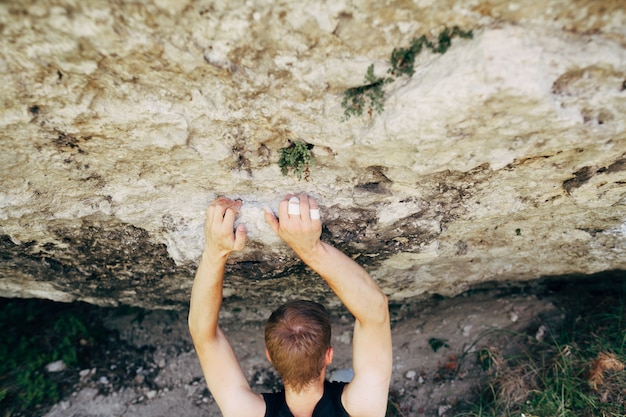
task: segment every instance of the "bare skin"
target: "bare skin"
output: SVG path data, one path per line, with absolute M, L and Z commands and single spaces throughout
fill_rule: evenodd
M 319 208 L 317 202 L 305 194 L 296 195 L 300 201 L 300 215 L 288 215 L 288 204 L 292 195 L 288 194 L 279 204 L 278 217 L 267 211 L 264 218 L 275 233 L 285 241 L 303 261 L 323 278 L 355 318 L 353 341 L 353 363 L 354 377 L 341 394 L 343 406 L 351 417 L 381 417 L 385 415 L 392 364 L 392 346 L 387 298 L 366 271 L 346 255 L 321 240 L 321 221 L 310 217 L 309 209 Z M 247 232 L 242 224 L 233 232 L 235 218 L 243 203 L 221 196 L 206 211 L 204 252 L 194 282 L 190 302 L 189 327 L 208 387 L 225 417 L 264 417 L 265 405 L 262 396 L 252 391 L 229 343 L 218 324 L 218 316 L 221 305 L 225 263 L 233 251 L 244 250 Z M 314 407 L 322 396 L 325 373 L 325 366 L 319 378 L 312 381 L 303 391 L 297 392 L 286 385 L 285 390 L 287 405 L 295 417 L 311 417 Z M 331 347 L 326 356 L 326 365 L 331 364 L 333 352 Z

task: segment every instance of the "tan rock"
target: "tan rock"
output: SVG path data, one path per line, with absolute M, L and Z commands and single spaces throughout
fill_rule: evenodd
M 326 238 L 351 254 L 371 272 L 394 301 L 432 293 L 452 295 L 489 282 L 515 283 L 552 275 L 583 274 L 626 269 L 626 9 L 623 2 L 497 1 L 336 2 L 306 1 L 166 1 L 114 4 L 97 0 L 78 2 L 51 0 L 29 5 L 14 0 L 0 4 L 0 293 L 7 296 L 172 308 L 186 304 L 202 242 L 203 213 L 208 203 L 220 193 L 244 199 L 241 219 L 251 234 L 248 248 L 230 263 L 226 295 L 252 303 L 295 296 L 320 297 L 329 294 L 273 235 L 261 218 L 263 206 L 275 207 L 285 193 L 302 189 L 320 199 Z M 342 121 L 342 91 L 360 85 L 370 63 L 378 77 L 386 75 L 391 51 L 424 34 L 433 39 L 446 26 L 473 30 L 473 39 L 454 39 L 445 55 L 424 51 L 415 60 L 415 74 L 385 85 L 384 111 Z M 315 161 L 307 181 L 279 173 L 280 150 L 298 139 L 311 144 Z

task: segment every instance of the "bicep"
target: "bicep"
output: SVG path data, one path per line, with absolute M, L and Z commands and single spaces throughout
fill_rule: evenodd
M 343 405 L 351 416 L 356 417 L 385 416 L 392 366 L 392 346 L 390 325 L 388 319 L 379 322 L 363 325 L 356 321 L 353 339 L 353 360 L 354 378 L 346 387 L 342 396 Z
M 262 396 L 252 391 L 233 350 L 225 335 L 218 329 L 216 337 L 211 340 L 194 341 L 195 348 L 207 383 L 208 388 L 224 416 L 245 416 L 262 417 L 265 411 L 265 404 Z

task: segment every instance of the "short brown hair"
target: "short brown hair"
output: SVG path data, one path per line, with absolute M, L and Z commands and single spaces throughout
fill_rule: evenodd
M 282 305 L 271 314 L 265 326 L 265 344 L 272 362 L 284 383 L 298 392 L 314 379 L 320 375 L 325 365 L 325 355 L 330 347 L 331 335 L 331 327 L 329 315 L 325 308 L 319 303 L 303 300 L 295 300 Z

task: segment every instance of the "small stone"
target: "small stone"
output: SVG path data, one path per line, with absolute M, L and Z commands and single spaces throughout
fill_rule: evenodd
M 410 380 L 414 380 L 417 375 L 416 371 L 412 370 L 410 370 L 406 372 L 405 377 Z
M 342 343 L 346 344 L 350 344 L 352 341 L 352 332 L 350 331 L 344 331 L 337 339 Z
M 46 371 L 51 373 L 64 371 L 66 369 L 66 365 L 65 364 L 62 360 L 60 360 L 53 362 L 49 363 L 46 367 Z
M 452 407 L 449 405 L 440 405 L 438 408 L 438 416 L 442 416 Z
M 545 325 L 541 325 L 538 329 L 535 336 L 535 339 L 540 342 L 544 340 L 545 334 L 548 329 Z
M 151 400 L 155 398 L 157 394 L 157 392 L 156 390 L 152 390 L 148 392 L 147 391 L 146 397 L 150 400 Z
M 184 389 L 185 389 L 186 394 L 187 398 L 189 398 L 195 395 L 197 390 L 197 387 L 192 385 L 185 385 Z
M 349 382 L 353 379 L 354 375 L 354 371 L 351 369 L 338 369 L 334 371 L 333 372 L 329 379 L 331 381 L 344 382 L 348 383 Z

